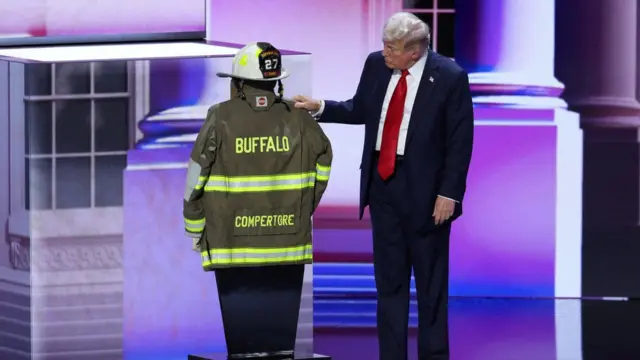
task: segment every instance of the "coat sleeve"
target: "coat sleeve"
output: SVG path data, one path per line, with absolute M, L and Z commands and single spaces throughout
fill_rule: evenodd
M 186 235 L 191 238 L 199 239 L 204 231 L 205 225 L 205 216 L 202 198 L 211 169 L 215 161 L 218 144 L 217 141 L 215 127 L 218 105 L 215 105 L 209 109 L 207 116 L 203 125 L 199 132 L 189 158 L 186 183 L 183 202 L 183 215 Z
M 375 52 L 370 54 L 365 62 L 357 88 L 356 92 L 351 99 L 344 101 L 325 100 L 323 106 L 319 112 L 315 114 L 318 118 L 317 122 L 330 123 L 335 123 L 355 125 L 363 125 L 365 120 L 362 114 L 362 110 L 366 103 L 367 79 L 370 77 L 369 70 L 376 54 Z
M 447 99 L 445 112 L 446 116 L 446 152 L 442 182 L 438 194 L 440 196 L 452 199 L 459 202 L 463 200 L 466 188 L 466 182 L 472 154 L 474 134 L 474 115 L 472 97 L 470 91 L 468 76 L 466 72 L 461 71 L 457 78 Z
M 333 157 L 331 144 L 328 138 L 318 123 L 309 115 L 305 113 L 308 118 L 306 122 L 308 131 L 310 132 L 311 144 L 316 158 L 315 171 L 316 175 L 314 200 L 313 210 L 317 209 L 324 193 L 326 191 L 330 177 L 331 167 Z

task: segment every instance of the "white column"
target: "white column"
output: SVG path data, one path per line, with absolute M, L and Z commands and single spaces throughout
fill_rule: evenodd
M 389 17 L 395 13 L 402 11 L 403 5 L 403 0 L 363 0 L 363 22 L 364 28 L 362 33 L 364 38 L 364 45 L 366 54 L 383 49 L 382 48 L 382 34 L 384 25 Z
M 558 96 L 562 93 L 563 85 L 554 76 L 555 0 L 524 1 L 520 0 L 478 0 L 471 2 L 466 2 L 456 8 L 456 59 L 469 73 L 475 103 L 489 104 L 496 106 L 511 106 L 545 108 L 564 108 L 567 104 Z
M 6 61 L 0 61 L 0 169 L 10 169 L 10 160 L 9 141 L 10 137 L 9 130 L 9 76 L 8 77 L 9 63 Z M 2 195 L 0 195 L 0 251 L 6 254 L 8 247 L 6 237 L 9 235 L 3 230 L 8 221 L 10 212 L 10 172 L 5 170 L 0 177 L 0 191 L 2 191 Z M 6 264 L 6 258 L 0 261 L 0 267 Z
M 557 21 L 561 29 L 557 35 L 556 67 L 558 75 L 567 86 L 565 97 L 571 108 L 582 113 L 583 124 L 588 126 L 623 127 L 635 127 L 639 125 L 640 104 L 636 98 L 637 74 L 638 6 L 636 1 L 628 0 L 617 1 L 599 0 L 586 1 L 578 0 L 558 0 L 560 5 Z
M 640 45 L 637 44 L 638 41 L 640 41 L 640 6 L 636 5 L 636 62 L 636 99 L 640 102 L 640 79 L 637 77 L 640 76 Z
M 636 5 L 637 9 L 636 10 L 636 23 L 637 21 L 636 27 L 637 31 L 636 32 L 636 59 L 637 63 L 636 68 L 636 98 L 639 102 L 640 100 L 640 45 L 638 45 L 638 41 L 640 41 L 640 6 Z M 638 224 L 640 224 L 640 211 L 638 217 Z M 640 189 L 640 177 L 638 180 L 638 186 Z M 640 132 L 638 138 L 640 143 Z M 640 198 L 639 196 L 638 201 L 640 205 Z M 640 168 L 640 160 L 638 165 Z
M 636 1 L 580 0 L 559 0 L 558 23 L 562 28 L 558 31 L 556 61 L 557 74 L 567 86 L 565 96 L 570 107 L 580 113 L 582 125 L 585 132 L 585 171 L 584 176 L 585 226 L 626 226 L 638 223 L 640 200 L 627 194 L 637 194 L 640 180 L 636 174 L 639 166 L 638 129 L 640 125 L 640 104 L 637 99 L 636 89 L 638 85 L 638 6 Z
M 640 291 L 636 278 L 630 275 L 640 271 L 637 261 L 627 256 L 640 234 L 638 223 L 640 215 L 640 201 L 638 197 L 640 158 L 640 145 L 638 141 L 638 128 L 640 124 L 640 105 L 636 95 L 638 68 L 638 5 L 636 0 L 611 1 L 607 0 L 557 0 L 558 4 L 556 62 L 556 74 L 566 85 L 565 97 L 570 108 L 580 113 L 584 139 L 583 208 L 582 254 L 583 262 L 583 275 L 582 288 L 584 296 L 636 296 Z

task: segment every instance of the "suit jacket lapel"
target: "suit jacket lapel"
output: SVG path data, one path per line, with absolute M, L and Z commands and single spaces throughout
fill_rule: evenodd
M 373 109 L 372 114 L 376 114 L 379 118 L 376 118 L 376 132 L 380 121 L 380 116 L 382 107 L 387 90 L 393 71 L 387 67 L 382 63 L 383 67 L 380 71 L 380 73 L 377 84 L 376 83 L 375 87 L 372 104 L 376 107 Z
M 438 62 L 436 58 L 437 54 L 429 50 L 427 61 L 419 85 L 412 111 L 408 130 L 406 143 L 408 144 L 415 133 L 417 128 L 430 120 L 425 118 L 430 102 L 430 96 L 438 78 Z

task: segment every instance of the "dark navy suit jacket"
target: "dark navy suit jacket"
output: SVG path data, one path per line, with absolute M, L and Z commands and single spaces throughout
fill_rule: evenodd
M 453 61 L 430 50 L 422 77 L 420 81 L 408 128 L 403 163 L 407 176 L 407 198 L 410 202 L 413 223 L 421 230 L 427 231 L 434 227 L 433 214 L 436 197 L 439 195 L 459 201 L 452 220 L 462 215 L 462 201 L 465 195 L 467 174 L 472 154 L 474 125 L 473 108 L 467 73 Z M 381 52 L 375 52 L 368 55 L 354 98 L 343 102 L 327 101 L 319 122 L 365 125 L 365 135 L 361 166 L 360 199 L 359 215 L 361 219 L 368 200 L 371 178 L 375 171 L 374 155 L 382 106 L 392 71 L 386 66 Z

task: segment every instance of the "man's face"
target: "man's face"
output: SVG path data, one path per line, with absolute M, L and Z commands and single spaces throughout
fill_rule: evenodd
M 400 40 L 396 41 L 384 41 L 383 54 L 386 66 L 392 69 L 407 69 L 413 62 L 417 60 L 417 46 L 410 47 L 406 48 L 404 41 Z

